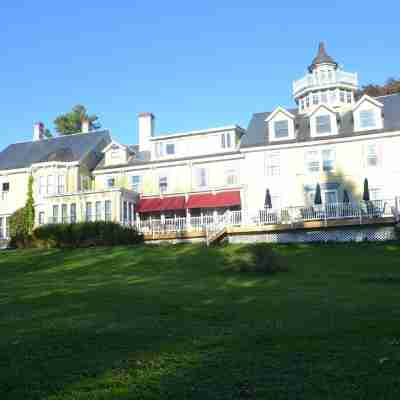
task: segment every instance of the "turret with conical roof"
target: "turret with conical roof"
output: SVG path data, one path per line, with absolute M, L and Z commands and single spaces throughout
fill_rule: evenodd
M 306 113 L 310 112 L 321 104 L 325 104 L 334 108 L 345 108 L 354 104 L 354 93 L 358 87 L 358 81 L 357 74 L 345 72 L 339 68 L 339 64 L 327 53 L 324 42 L 320 42 L 317 54 L 308 68 L 308 73 L 302 78 L 293 82 L 293 96 L 299 107 L 299 113 Z

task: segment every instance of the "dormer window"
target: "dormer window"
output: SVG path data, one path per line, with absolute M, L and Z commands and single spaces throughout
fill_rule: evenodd
M 175 144 L 173 143 L 170 143 L 166 144 L 166 154 L 169 155 L 174 155 L 175 153 Z
M 270 141 L 274 141 L 294 139 L 294 115 L 287 111 L 281 107 L 278 107 L 274 112 L 270 114 L 266 120 L 267 123 L 268 121 L 269 139 Z
M 329 115 L 318 115 L 316 118 L 316 133 L 319 134 L 330 134 L 332 130 L 331 123 L 331 116 Z
M 287 138 L 289 135 L 289 125 L 288 120 L 282 120 L 280 121 L 274 121 L 274 135 L 276 139 L 280 139 Z
M 353 109 L 354 123 L 354 130 L 357 131 L 379 129 L 383 129 L 383 121 L 381 111 L 383 104 L 374 99 L 367 95 L 364 95 L 356 104 Z
M 225 149 L 227 148 L 231 148 L 231 134 L 228 132 L 221 134 L 221 148 Z
M 375 114 L 374 110 L 363 110 L 359 112 L 360 124 L 360 128 L 365 129 L 369 129 L 374 128 L 376 127 L 376 123 Z

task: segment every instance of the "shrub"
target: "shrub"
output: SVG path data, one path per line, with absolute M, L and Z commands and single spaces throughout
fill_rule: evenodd
M 102 222 L 88 222 L 72 224 L 52 224 L 41 226 L 34 230 L 31 243 L 27 243 L 31 246 L 40 247 L 79 247 L 102 246 L 127 245 L 137 244 L 143 242 L 143 236 L 134 229 L 130 227 L 125 227 L 117 223 L 111 222 Z
M 268 243 L 255 243 L 257 244 L 250 245 L 245 248 L 249 255 L 248 261 L 241 264 L 239 268 L 240 272 L 256 272 L 268 274 L 273 274 L 279 272 L 284 272 L 288 271 L 288 267 L 285 260 L 283 256 L 279 255 Z

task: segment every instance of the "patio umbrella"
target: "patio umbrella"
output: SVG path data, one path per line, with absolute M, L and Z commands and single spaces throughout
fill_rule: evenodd
M 368 180 L 366 177 L 364 180 L 363 201 L 370 201 L 370 197 L 369 188 Z
M 350 201 L 349 195 L 347 190 L 345 189 L 344 188 L 343 195 L 343 203 L 349 203 Z
M 266 192 L 264 206 L 266 208 L 272 208 L 272 202 L 270 193 L 269 189 L 266 189 Z
M 316 188 L 314 202 L 315 205 L 321 205 L 322 203 L 321 191 L 321 187 L 320 187 L 319 183 L 317 183 Z

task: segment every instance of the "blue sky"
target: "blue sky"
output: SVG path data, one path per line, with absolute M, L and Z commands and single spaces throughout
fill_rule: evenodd
M 90 111 L 98 114 L 104 127 L 110 128 L 115 138 L 125 143 L 137 143 L 137 113 L 151 110 L 156 116 L 157 134 L 199 129 L 237 123 L 246 127 L 253 112 L 268 111 L 279 105 L 292 106 L 291 81 L 302 76 L 315 54 L 319 40 L 326 40 L 328 52 L 349 71 L 359 73 L 361 84 L 372 82 L 382 83 L 389 76 L 400 76 L 399 25 L 400 5 L 394 1 L 380 1 L 371 8 L 356 1 L 333 1 L 323 4 L 319 1 L 300 2 L 236 1 L 106 1 L 36 1 L 2 0 L 0 7 L 0 88 L 3 101 L 0 110 L 1 125 L 0 148 L 17 141 L 30 140 L 34 121 L 42 120 L 51 130 L 54 118 L 78 103 L 86 105 Z

